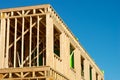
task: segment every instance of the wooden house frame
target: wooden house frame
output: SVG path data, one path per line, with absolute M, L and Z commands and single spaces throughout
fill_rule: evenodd
M 92 76 L 92 80 L 97 80 L 96 79 L 96 74 L 98 74 L 98 80 L 104 80 L 104 75 L 95 63 L 79 43 L 75 36 L 73 35 L 66 25 L 51 6 L 49 4 L 45 4 L 45 5 L 32 6 L 15 8 L 4 9 L 0 10 L 0 60 L 1 58 L 0 65 L 0 80 L 91 80 L 90 77 L 90 73 Z

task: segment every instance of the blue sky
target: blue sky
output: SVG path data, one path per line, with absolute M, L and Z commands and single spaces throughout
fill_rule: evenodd
M 47 3 L 51 4 L 64 21 L 68 26 L 76 37 L 78 38 L 81 44 L 94 60 L 100 68 L 104 70 L 105 72 L 105 80 L 120 80 L 120 57 L 120 1 L 118 0 L 77 0 L 0 0 L 0 8 L 6 8 L 13 7 L 26 6 L 37 5 Z

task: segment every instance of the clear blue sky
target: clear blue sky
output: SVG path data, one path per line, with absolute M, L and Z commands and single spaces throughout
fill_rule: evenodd
M 37 5 L 47 3 L 51 4 L 64 21 L 68 26 L 76 37 L 77 37 L 82 45 L 91 56 L 100 68 L 104 70 L 105 72 L 105 80 L 120 80 L 120 1 L 118 0 L 0 0 L 0 8 L 6 8 L 13 7 L 26 6 Z

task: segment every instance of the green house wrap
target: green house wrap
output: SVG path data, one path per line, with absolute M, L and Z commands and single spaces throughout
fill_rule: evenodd
M 73 68 L 74 68 L 74 52 L 72 51 L 70 55 L 70 67 Z

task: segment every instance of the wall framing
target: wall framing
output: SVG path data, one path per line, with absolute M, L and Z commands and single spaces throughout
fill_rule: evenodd
M 0 51 L 0 59 L 2 60 L 0 63 L 0 79 L 13 80 L 81 80 L 89 80 L 89 64 L 92 68 L 93 76 L 91 77 L 94 77 L 93 80 L 95 80 L 95 74 L 97 71 L 99 78 L 99 80 L 104 79 L 104 75 L 103 74 L 95 63 L 83 48 L 75 37 L 55 11 L 49 4 L 45 4 L 45 5 L 32 6 L 16 8 L 4 9 L 0 10 L 0 42 L 1 46 Z M 74 68 L 70 69 L 70 44 L 74 45 Z M 84 76 L 81 75 L 81 56 L 85 59 L 84 62 Z M 55 49 L 58 50 L 59 54 L 55 54 Z M 57 45 L 57 48 L 53 46 Z

